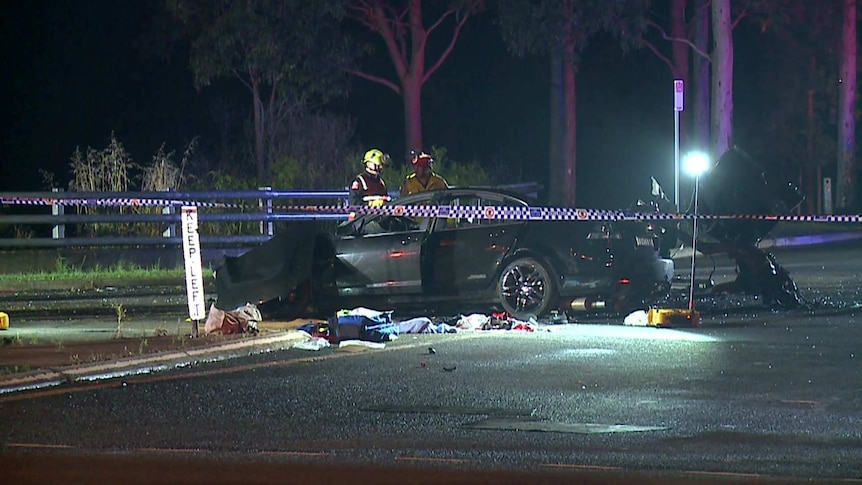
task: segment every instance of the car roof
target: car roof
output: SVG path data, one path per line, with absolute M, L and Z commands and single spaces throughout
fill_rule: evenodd
M 387 205 L 408 205 L 416 203 L 422 203 L 439 199 L 444 197 L 459 196 L 474 196 L 498 199 L 515 199 L 512 201 L 526 206 L 530 205 L 525 195 L 512 191 L 502 189 L 483 187 L 456 187 L 447 189 L 429 191 L 412 194 L 397 198 L 388 202 Z

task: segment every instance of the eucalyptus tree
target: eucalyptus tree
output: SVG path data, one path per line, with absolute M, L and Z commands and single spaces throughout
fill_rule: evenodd
M 708 45 L 709 38 L 710 0 L 672 0 L 666 4 L 668 11 L 660 11 L 654 8 L 649 11 L 643 20 L 644 28 L 637 32 L 636 42 L 652 53 L 667 66 L 673 78 L 683 80 L 685 88 L 685 110 L 681 113 L 680 136 L 682 143 L 690 147 L 705 148 L 709 143 L 710 121 L 709 104 L 710 88 L 710 49 Z M 660 42 L 655 33 L 665 42 Z M 693 129 L 689 138 L 689 128 Z
M 621 24 L 620 19 L 629 9 L 643 6 L 645 2 L 626 0 L 499 0 L 497 21 L 502 35 L 512 53 L 518 56 L 531 55 L 546 55 L 560 60 L 564 110 L 562 126 L 563 137 L 562 164 L 552 158 L 550 174 L 550 198 L 552 203 L 574 206 L 576 202 L 577 158 L 577 118 L 576 114 L 577 76 L 582 52 L 593 36 L 602 31 L 616 31 Z
M 291 114 L 311 103 L 324 102 L 331 97 L 347 92 L 343 68 L 350 58 L 345 36 L 340 35 L 340 23 L 344 13 L 344 2 L 336 0 L 166 0 L 169 11 L 182 22 L 190 41 L 189 61 L 196 86 L 202 88 L 220 79 L 236 80 L 246 89 L 253 116 L 253 150 L 257 176 L 262 179 L 268 175 L 273 163 L 272 154 L 279 131 Z
M 408 148 L 423 148 L 421 95 L 423 86 L 446 60 L 455 47 L 462 29 L 471 17 L 483 9 L 483 0 L 441 0 L 424 2 L 420 0 L 347 0 L 348 13 L 363 26 L 380 37 L 395 71 L 395 78 L 357 68 L 348 70 L 356 76 L 383 85 L 402 98 L 405 128 L 405 141 Z M 438 50 L 432 50 L 431 36 L 438 32 L 444 40 Z
M 712 140 L 711 153 L 714 158 L 721 156 L 731 145 L 733 114 L 733 62 L 734 58 L 733 25 L 731 14 L 731 0 L 711 0 L 713 47 L 711 58 L 712 66 L 712 78 L 711 91 L 712 95 L 711 126 Z

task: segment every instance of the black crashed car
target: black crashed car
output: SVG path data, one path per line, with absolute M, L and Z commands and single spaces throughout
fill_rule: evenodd
M 668 292 L 673 275 L 673 260 L 659 258 L 656 241 L 647 224 L 633 221 L 621 222 L 526 220 L 410 216 L 390 214 L 366 214 L 339 225 L 314 251 L 315 297 L 318 306 L 337 308 L 367 307 L 382 310 L 420 309 L 429 311 L 449 309 L 459 313 L 484 310 L 505 311 L 519 320 L 542 316 L 554 310 L 566 311 L 610 309 L 621 311 L 643 306 L 644 302 Z M 425 192 L 399 198 L 387 206 L 425 206 L 530 207 L 523 196 L 499 190 L 471 188 Z

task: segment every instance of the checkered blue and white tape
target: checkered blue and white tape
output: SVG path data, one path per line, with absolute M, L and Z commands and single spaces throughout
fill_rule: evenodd
M 191 206 L 209 208 L 223 208 L 230 207 L 232 204 L 227 204 L 215 202 L 197 201 L 188 201 L 169 199 L 127 198 L 111 198 L 95 199 L 73 198 L 47 198 L 25 197 L 0 197 L 0 205 L 15 205 L 38 206 L 54 205 L 79 206 L 116 207 L 122 206 L 127 207 L 141 207 L 150 206 L 154 207 L 177 206 Z
M 461 206 L 396 205 L 391 204 L 379 207 L 334 205 L 294 205 L 273 207 L 274 211 L 295 213 L 358 214 L 377 214 L 416 217 L 472 218 L 483 219 L 530 220 L 565 221 L 648 221 L 701 219 L 706 220 L 755 220 L 811 222 L 855 223 L 862 222 L 862 214 L 841 215 L 719 214 L 644 213 L 621 211 L 560 207 Z M 0 205 L 48 206 L 58 204 L 69 206 L 123 207 L 146 207 L 191 206 L 202 208 L 261 210 L 259 207 L 239 204 L 203 201 L 157 198 L 118 198 L 88 199 L 78 198 L 0 197 Z

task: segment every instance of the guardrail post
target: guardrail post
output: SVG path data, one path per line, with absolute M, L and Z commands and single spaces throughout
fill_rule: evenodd
M 163 231 L 162 236 L 165 238 L 175 238 L 177 233 L 176 228 L 176 222 L 171 221 L 165 231 Z M 171 216 L 176 213 L 175 209 L 173 205 L 169 205 L 162 208 L 162 214 Z
M 53 226 L 52 231 L 52 239 L 65 239 L 65 224 L 58 224 Z M 52 206 L 52 216 L 61 216 L 65 214 L 64 207 L 61 203 L 53 203 Z M 57 188 L 52 188 L 52 192 L 58 193 L 64 190 Z
M 173 238 L 177 236 L 177 232 L 176 223 L 170 220 L 167 227 L 162 233 L 162 238 Z M 173 204 L 170 204 L 161 208 L 161 213 L 164 215 L 171 216 L 177 213 Z M 167 188 L 159 191 L 172 192 L 175 190 L 172 188 Z
M 268 215 L 273 214 L 273 203 L 271 197 L 267 197 L 266 199 L 259 199 L 259 207 Z M 269 236 L 273 235 L 273 221 L 260 221 L 260 234 Z M 265 187 L 258 187 L 258 190 L 265 191 L 272 191 L 272 187 L 267 186 Z

